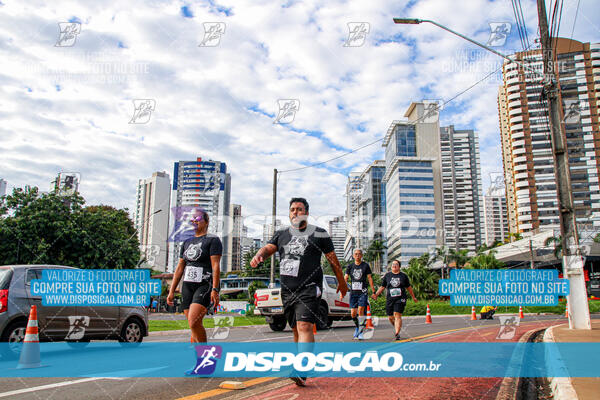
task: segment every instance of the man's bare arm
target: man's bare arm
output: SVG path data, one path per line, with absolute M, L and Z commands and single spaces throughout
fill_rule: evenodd
M 345 296 L 348 291 L 348 287 L 344 278 L 343 272 L 336 255 L 334 251 L 329 252 L 331 253 L 324 254 L 331 265 L 335 275 L 336 275 L 338 282 L 338 290 L 342 296 Z
M 250 263 L 251 267 L 256 268 L 259 264 L 263 262 L 277 251 L 277 246 L 269 243 L 260 249 L 253 258 Z

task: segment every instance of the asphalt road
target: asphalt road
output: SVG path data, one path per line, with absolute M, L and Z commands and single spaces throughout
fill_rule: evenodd
M 216 389 L 220 383 L 227 379 L 219 378 L 0 378 L 0 398 L 29 400 L 52 399 L 175 399 L 209 391 Z M 479 330 L 493 331 L 490 327 L 499 326 L 498 319 L 472 321 L 466 316 L 433 316 L 433 324 L 426 324 L 424 317 L 405 317 L 402 338 L 417 340 L 428 340 L 454 334 L 459 330 L 476 337 Z M 226 337 L 221 341 L 238 342 L 284 342 L 293 340 L 293 335 L 289 328 L 281 332 L 273 332 L 265 325 L 258 326 L 229 328 Z M 315 340 L 327 342 L 341 342 L 352 341 L 354 327 L 351 321 L 335 322 L 332 329 L 318 332 Z M 393 341 L 393 330 L 388 320 L 375 318 L 376 328 L 370 341 Z M 172 333 L 164 335 L 153 335 L 146 338 L 147 341 L 178 342 L 189 342 L 189 333 Z M 538 321 L 563 323 L 567 320 L 561 316 L 527 315 L 523 323 Z M 489 341 L 482 336 L 479 341 Z M 209 328 L 208 335 L 212 334 L 213 330 Z M 273 381 L 261 385 L 273 384 Z M 226 335 L 222 330 L 220 335 Z M 126 369 L 126 359 L 123 367 Z M 243 381 L 248 379 L 237 379 Z

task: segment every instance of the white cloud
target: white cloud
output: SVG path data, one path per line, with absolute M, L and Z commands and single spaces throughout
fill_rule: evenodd
M 410 102 L 427 98 L 451 98 L 493 70 L 501 62 L 444 31 L 431 25 L 394 25 L 392 16 L 428 17 L 485 43 L 489 36 L 489 22 L 515 21 L 507 2 L 426 0 L 397 6 L 384 2 L 299 2 L 284 8 L 274 2 L 219 2 L 233 11 L 229 17 L 211 5 L 188 5 L 194 18 L 182 18 L 180 1 L 119 3 L 41 2 L 31 4 L 9 3 L 0 6 L 0 56 L 4 62 L 0 77 L 3 95 L 0 100 L 2 158 L 0 170 L 10 186 L 39 185 L 44 191 L 59 171 L 76 171 L 82 173 L 81 192 L 89 202 L 133 208 L 137 180 L 162 169 L 172 175 L 174 161 L 201 157 L 225 161 L 232 176 L 232 202 L 243 204 L 243 214 L 270 214 L 272 169 L 286 170 L 331 158 L 382 137 L 393 119 L 401 119 Z M 310 199 L 312 215 L 343 215 L 345 207 L 345 171 L 359 170 L 383 153 L 378 143 L 326 166 L 281 175 L 279 186 L 279 213 L 284 213 L 289 196 L 303 195 Z M 442 124 L 454 124 L 457 129 L 476 129 L 480 135 L 484 183 L 488 172 L 501 170 L 498 128 L 496 98 L 498 81 L 491 78 L 452 102 L 442 114 Z M 593 5 L 584 1 L 580 7 L 574 38 L 584 41 L 600 41 L 597 24 L 589 19 Z M 272 124 L 279 98 L 300 99 L 300 110 L 290 126 Z M 83 22 L 74 47 L 55 47 L 59 24 L 74 17 Z M 148 124 L 130 125 L 134 99 L 154 99 L 157 107 Z M 347 22 L 369 22 L 370 32 L 363 47 L 342 47 L 348 35 Z M 203 22 L 226 22 L 226 30 L 218 47 L 198 47 L 204 35 Z M 536 12 L 533 0 L 523 3 L 531 41 L 536 35 Z M 565 4 L 561 34 L 569 37 L 576 2 Z M 519 48 L 515 25 L 508 42 L 501 51 Z

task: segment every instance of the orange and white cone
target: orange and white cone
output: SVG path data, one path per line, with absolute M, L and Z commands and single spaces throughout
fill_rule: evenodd
M 25 336 L 20 356 L 19 363 L 17 367 L 18 369 L 29 368 L 34 368 L 41 367 L 40 350 L 37 314 L 37 309 L 34 304 L 31 308 Z
M 432 323 L 432 319 L 430 309 L 429 304 L 427 304 L 426 317 L 426 322 L 427 324 L 431 324 Z
M 314 324 L 313 325 L 313 334 L 316 334 L 317 332 L 317 327 L 316 323 Z
M 519 306 L 519 318 L 522 319 L 524 318 L 524 315 L 522 306 Z
M 374 329 L 374 324 L 373 326 L 371 311 L 370 306 L 371 305 L 367 304 L 367 312 L 365 329 Z
M 477 314 L 476 316 L 475 306 L 472 306 L 471 315 L 471 320 L 477 320 Z
M 569 318 L 568 304 L 568 300 L 566 301 L 565 316 L 567 318 Z

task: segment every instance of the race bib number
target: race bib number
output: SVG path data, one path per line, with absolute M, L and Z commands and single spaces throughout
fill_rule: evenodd
M 394 288 L 390 289 L 390 296 L 393 297 L 397 297 L 402 295 L 402 289 L 400 288 Z
M 280 275 L 283 275 L 296 277 L 298 276 L 300 260 L 292 259 L 283 259 L 280 264 Z
M 352 290 L 362 290 L 363 288 L 362 282 L 352 282 Z
M 185 269 L 184 281 L 187 282 L 202 282 L 203 272 L 203 268 L 201 267 L 192 266 L 188 265 Z

